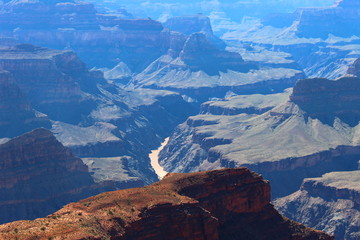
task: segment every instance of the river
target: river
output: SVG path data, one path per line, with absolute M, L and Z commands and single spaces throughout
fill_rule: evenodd
M 166 138 L 159 148 L 155 150 L 152 151 L 149 155 L 149 157 L 151 161 L 151 165 L 155 171 L 159 178 L 160 179 L 162 179 L 168 172 L 165 171 L 163 167 L 161 167 L 158 160 L 159 160 L 159 155 L 160 153 L 163 149 L 168 143 L 169 142 L 169 138 Z

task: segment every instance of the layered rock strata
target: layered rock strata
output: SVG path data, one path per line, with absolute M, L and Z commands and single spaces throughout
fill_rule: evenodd
M 275 206 L 285 215 L 308 226 L 324 231 L 334 235 L 336 239 L 353 240 L 359 239 L 360 235 L 360 213 L 359 209 L 360 203 L 360 171 L 355 171 L 351 172 L 335 172 L 326 174 L 319 178 L 309 179 L 305 179 L 300 190 L 288 196 L 275 201 Z
M 144 188 L 132 189 L 106 193 L 68 205 L 63 209 L 43 219 L 38 219 L 32 222 L 17 222 L 0 226 L 0 236 L 4 238 L 13 238 L 20 235 L 23 239 L 40 238 L 85 239 L 87 238 L 96 239 L 112 238 L 121 239 L 174 239 L 178 238 L 187 239 L 270 239 L 318 239 L 329 240 L 333 238 L 321 232 L 312 230 L 281 216 L 270 204 L 270 190 L 269 183 L 260 176 L 243 168 L 188 174 L 171 174 L 166 176 L 164 180 Z
M 15 82 L 35 109 L 46 114 L 53 120 L 59 120 L 72 123 L 78 123 L 84 115 L 88 114 L 94 106 L 93 102 L 81 92 L 96 84 L 93 77 L 91 76 L 84 63 L 80 61 L 74 53 L 69 51 L 60 51 L 37 47 L 32 45 L 23 44 L 1 49 L 0 64 L 0 68 L 11 73 Z
M 295 87 L 289 101 L 283 103 L 260 115 L 255 113 L 232 115 L 199 115 L 190 118 L 176 129 L 168 144 L 160 154 L 160 164 L 169 172 L 188 172 L 229 167 L 245 166 L 264 175 L 273 185 L 273 197 L 285 196 L 299 189 L 304 177 L 318 177 L 330 171 L 345 171 L 357 169 L 359 154 L 359 106 L 358 101 L 360 94 L 358 87 L 360 78 L 343 78 L 337 81 L 333 81 L 322 79 L 309 79 L 299 81 Z M 235 101 L 241 106 L 241 98 Z M 249 104 L 247 97 L 242 100 Z M 275 96 L 268 96 L 270 99 Z M 231 101 L 227 103 L 231 106 Z
M 0 181 L 0 222 L 2 223 L 17 220 L 34 219 L 39 217 L 43 217 L 59 209 L 69 203 L 101 192 L 106 190 L 115 189 L 110 185 L 96 185 L 82 160 L 74 156 L 69 149 L 59 143 L 50 131 L 43 129 L 38 129 L 31 132 L 11 140 L 4 144 L 0 145 L 0 170 L 1 174 Z
M 51 126 L 50 122 L 47 118 L 36 113 L 32 108 L 30 103 L 23 92 L 20 89 L 12 77 L 10 73 L 5 71 L 0 71 L 0 76 L 0 138 L 11 138 L 22 134 L 36 128 L 43 127 L 50 128 Z

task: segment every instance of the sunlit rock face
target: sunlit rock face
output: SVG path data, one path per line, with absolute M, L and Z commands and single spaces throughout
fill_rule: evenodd
M 40 238 L 57 237 L 72 239 L 92 239 L 113 238 L 125 240 L 142 240 L 151 238 L 160 239 L 184 239 L 188 240 L 203 239 L 215 240 L 222 239 L 235 239 L 242 240 L 267 238 L 277 240 L 291 239 L 298 240 L 332 240 L 333 238 L 322 232 L 311 229 L 283 217 L 276 211 L 270 203 L 270 184 L 259 175 L 244 168 L 186 174 L 169 174 L 161 181 L 147 187 L 106 193 L 83 200 L 77 203 L 70 204 L 47 218 L 24 222 L 16 222 L 0 226 L 0 238 L 10 238 L 20 233 L 24 240 L 29 239 L 36 233 Z M 41 226 L 47 221 L 46 231 L 41 231 Z M 17 232 L 13 233 L 16 226 Z

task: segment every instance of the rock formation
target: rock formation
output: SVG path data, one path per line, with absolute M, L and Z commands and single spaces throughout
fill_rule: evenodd
M 350 68 L 349 68 L 347 73 L 354 76 L 360 77 L 360 58 L 356 60 Z
M 161 181 L 144 188 L 132 189 L 106 193 L 68 205 L 61 210 L 45 218 L 29 222 L 17 222 L 0 226 L 0 238 L 15 238 L 20 235 L 22 239 L 41 238 L 86 239 L 102 239 L 106 238 L 121 239 L 216 239 L 289 239 L 302 240 L 306 239 L 329 240 L 333 238 L 321 232 L 310 229 L 283 217 L 276 211 L 270 203 L 270 187 L 268 182 L 263 180 L 261 176 L 243 168 L 189 174 L 170 174 Z
M 9 72 L 1 71 L 0 74 L 0 138 L 11 138 L 22 134 L 36 128 L 42 127 L 51 128 L 51 124 L 47 118 L 36 113 L 32 108 L 30 103 L 27 99 L 25 95 L 20 89 L 17 85 L 14 80 L 11 76 Z
M 333 126 L 335 119 L 338 119 L 352 127 L 354 127 L 359 124 L 360 118 L 360 85 L 359 87 L 360 78 L 342 78 L 336 81 L 331 81 L 324 79 L 302 80 L 298 82 L 291 95 L 290 100 L 297 105 L 301 109 L 305 111 L 305 118 L 319 119 L 323 123 Z
M 38 129 L 0 145 L 0 169 L 1 173 L 0 182 L 0 222 L 2 223 L 17 220 L 34 219 L 39 217 L 43 217 L 59 209 L 70 202 L 78 200 L 82 198 L 88 197 L 106 190 L 115 189 L 109 184 L 96 185 L 91 177 L 85 164 L 71 153 L 70 149 L 66 148 L 59 142 L 56 139 L 50 131 L 43 129 Z
M 86 98 L 81 91 L 81 83 L 84 91 L 91 87 L 93 79 L 90 75 L 85 65 L 77 57 L 73 52 L 52 50 L 31 45 L 26 44 L 0 49 L 0 68 L 11 73 L 16 83 L 35 109 L 46 114 L 53 120 L 60 120 L 72 123 L 78 123 L 81 119 L 83 115 L 89 114 L 93 107 L 90 99 Z M 86 86 L 83 83 L 86 81 Z
M 251 68 L 256 69 L 256 66 L 244 63 L 244 61 L 240 55 L 240 54 L 233 52 L 229 52 L 220 50 L 214 45 L 209 41 L 203 33 L 192 33 L 189 37 L 185 43 L 183 49 L 180 54 L 180 58 L 184 63 L 188 65 L 192 71 L 197 71 L 202 70 L 209 75 L 218 74 L 220 71 L 225 72 L 228 70 L 232 70 L 242 72 L 248 72 Z
M 205 16 L 201 14 L 191 15 L 169 18 L 163 25 L 173 31 L 182 33 L 188 36 L 194 33 L 202 33 L 215 45 L 221 49 L 223 49 L 227 46 L 224 42 L 214 35 L 209 17 Z
M 360 203 L 360 171 L 355 171 L 351 172 L 337 172 L 329 173 L 319 178 L 311 179 L 305 179 L 300 190 L 288 196 L 275 201 L 275 205 L 279 211 L 289 217 L 306 225 L 329 233 L 335 236 L 335 239 L 356 240 L 360 238 L 360 213 L 359 209 Z
M 263 19 L 263 24 L 270 25 L 276 27 L 288 27 L 292 25 L 296 26 L 296 33 L 299 37 L 314 38 L 319 38 L 326 39 L 330 34 L 343 37 L 351 37 L 360 33 L 356 26 L 359 22 L 358 18 L 360 13 L 360 5 L 358 1 L 354 0 L 340 0 L 338 3 L 332 6 L 319 8 L 299 8 L 293 13 L 272 14 Z M 329 24 L 333 19 L 337 20 Z
M 160 164 L 169 172 L 189 172 L 214 169 L 225 167 L 233 167 L 244 166 L 261 173 L 272 182 L 273 197 L 285 196 L 297 190 L 305 177 L 318 177 L 330 171 L 345 171 L 357 169 L 360 145 L 359 140 L 358 124 L 360 120 L 358 99 L 360 95 L 358 87 L 360 83 L 360 78 L 344 78 L 337 81 L 332 81 L 324 79 L 308 79 L 299 81 L 295 87 L 289 101 L 283 103 L 260 115 L 254 112 L 250 114 L 226 115 L 200 115 L 191 117 L 176 129 L 168 144 L 160 154 Z M 251 107 L 251 98 L 244 97 L 242 101 Z M 234 100 L 241 107 L 241 98 Z M 269 99 L 279 96 L 269 95 Z M 273 100 L 268 101 L 270 107 Z M 227 103 L 231 107 L 231 100 Z M 222 113 L 226 113 L 225 109 Z

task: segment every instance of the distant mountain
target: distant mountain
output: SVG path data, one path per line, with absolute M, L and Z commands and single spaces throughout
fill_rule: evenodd
M 358 48 L 360 33 L 358 28 L 360 16 L 360 8 L 357 0 L 345 0 L 331 6 L 325 7 L 298 8 L 297 10 L 291 13 L 274 13 L 265 17 L 260 21 L 249 21 L 239 25 L 233 26 L 225 33 L 226 21 L 222 31 L 225 34 L 221 37 L 228 44 L 237 46 L 244 49 L 243 45 L 249 45 L 263 49 L 265 56 L 267 51 L 278 51 L 290 54 L 293 59 L 303 70 L 308 77 L 322 77 L 334 80 L 346 74 L 348 69 L 360 55 Z
M 68 205 L 59 211 L 45 218 L 32 221 L 21 221 L 0 226 L 0 237 L 6 239 L 20 237 L 25 240 L 32 239 L 34 235 L 42 239 L 57 237 L 69 239 L 104 239 L 108 238 L 125 239 L 202 239 L 216 240 L 221 239 L 265 239 L 281 240 L 285 239 L 304 240 L 330 240 L 334 238 L 322 232 L 311 229 L 283 217 L 276 211 L 270 203 L 270 189 L 269 182 L 264 180 L 261 176 L 243 168 L 188 174 L 169 174 L 161 181 L 147 187 L 106 193 L 74 203 Z
M 126 1 L 122 0 L 98 1 L 90 1 L 103 8 L 106 7 L 112 9 L 117 9 L 121 7 L 124 7 L 133 13 L 138 16 L 149 16 L 155 19 L 168 15 L 173 16 L 179 16 L 189 14 L 193 14 L 202 13 L 208 15 L 213 11 L 221 11 L 226 13 L 226 15 L 234 21 L 240 22 L 244 16 L 258 17 L 262 17 L 269 13 L 276 12 L 291 12 L 300 7 L 323 7 L 332 5 L 337 0 L 284 0 L 280 1 L 270 0 L 248 1 L 227 0 L 211 1 L 210 0 L 202 1 L 198 0 L 194 1 L 188 1 L 168 0 L 162 1 L 152 0 L 148 1 L 142 0 Z

